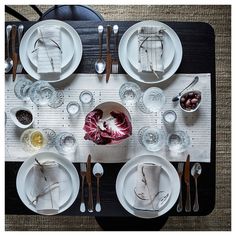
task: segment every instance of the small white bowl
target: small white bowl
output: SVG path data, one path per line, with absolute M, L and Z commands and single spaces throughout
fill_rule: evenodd
M 14 124 L 20 128 L 25 129 L 29 127 L 33 124 L 34 120 L 34 115 L 32 111 L 33 110 L 28 109 L 30 108 L 22 107 L 15 107 L 11 109 L 10 112 L 10 117 L 14 123 Z M 30 123 L 26 125 L 22 124 L 16 117 L 17 110 L 18 112 L 19 110 L 23 110 L 28 112 L 32 114 L 32 119 L 31 123 Z
M 179 105 L 181 109 L 185 112 L 189 113 L 196 112 L 194 111 L 198 110 L 199 107 L 202 101 L 202 95 L 201 91 L 197 90 L 192 90 L 190 91 L 185 92 L 187 93 L 182 94 L 179 100 Z M 198 93 L 200 96 L 200 100 L 197 105 L 194 109 L 189 109 L 189 110 L 184 108 L 181 104 L 182 104 L 182 99 L 187 95 L 191 93 Z M 195 97 L 191 98 L 191 99 L 195 99 L 193 98 Z

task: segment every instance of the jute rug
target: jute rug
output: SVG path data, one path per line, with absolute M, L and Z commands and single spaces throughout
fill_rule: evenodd
M 226 231 L 231 230 L 231 181 L 230 177 L 231 173 L 231 82 L 231 6 L 221 5 L 195 5 L 189 6 L 185 5 L 181 6 L 169 5 L 171 6 L 145 5 L 134 6 L 130 5 L 124 6 L 95 5 L 90 7 L 92 7 L 101 13 L 105 20 L 143 20 L 150 19 L 164 21 L 199 21 L 206 22 L 212 25 L 215 31 L 216 39 L 216 91 L 217 95 L 216 106 L 217 118 L 216 116 L 217 126 L 217 148 L 216 161 L 217 165 L 216 170 L 216 203 L 214 211 L 209 216 L 195 217 L 170 217 L 162 230 L 166 231 L 185 230 L 203 231 L 207 230 L 222 231 Z M 93 217 L 72 217 L 52 216 L 48 217 L 44 216 L 24 216 L 6 215 L 5 222 L 5 230 L 27 231 L 32 230 L 36 231 L 48 230 L 73 231 L 77 230 L 82 231 L 93 231 L 102 230 Z M 37 20 L 38 18 L 30 7 L 26 6 L 15 6 L 13 7 L 23 14 L 28 16 L 30 20 Z M 39 6 L 42 11 L 46 10 L 51 6 Z M 6 21 L 15 19 L 6 14 Z

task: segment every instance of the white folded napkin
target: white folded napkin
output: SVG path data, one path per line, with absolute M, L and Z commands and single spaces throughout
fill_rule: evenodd
M 163 59 L 162 61 L 163 47 L 162 43 L 163 37 L 163 28 L 161 27 L 152 27 L 146 26 L 138 29 L 138 37 L 139 59 L 139 65 L 138 72 L 149 72 L 153 71 L 160 72 L 164 72 Z
M 158 206 L 160 199 L 158 198 L 159 190 L 159 182 L 161 170 L 161 166 L 155 164 L 147 163 L 141 163 L 143 164 L 138 164 L 137 168 L 136 177 L 137 175 L 136 184 L 134 190 L 135 193 L 134 208 L 142 210 L 158 210 Z
M 30 199 L 32 199 L 32 203 L 34 204 L 36 209 L 38 213 L 43 214 L 54 214 L 58 213 L 59 207 L 60 193 L 59 195 L 60 189 L 58 181 L 59 177 L 58 175 L 60 174 L 58 163 L 57 163 L 53 161 L 48 162 L 40 163 L 42 165 L 36 164 L 33 168 L 32 179 L 32 184 L 30 192 L 31 194 Z
M 56 44 L 57 43 L 60 47 L 61 49 L 61 28 L 57 26 L 42 26 L 37 29 L 38 37 L 40 40 L 38 43 L 37 58 L 38 62 L 37 69 L 37 73 L 41 74 L 56 73 L 61 73 L 61 65 L 62 55 L 61 51 Z

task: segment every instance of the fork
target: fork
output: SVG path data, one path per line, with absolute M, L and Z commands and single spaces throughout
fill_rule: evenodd
M 117 74 L 118 72 L 118 32 L 119 28 L 118 25 L 114 25 L 113 27 L 113 31 L 115 39 L 115 43 L 114 58 L 112 62 L 112 73 Z
M 180 184 L 180 191 L 178 201 L 177 208 L 177 212 L 181 212 L 183 208 L 182 201 L 182 178 L 184 166 L 184 164 L 185 163 L 182 162 L 178 163 L 177 171 L 179 176 Z
M 86 169 L 87 171 L 86 164 L 87 163 L 80 163 L 80 174 L 82 179 L 81 188 L 81 197 L 80 210 L 81 212 L 85 212 L 85 208 L 84 195 L 84 182 L 86 174 Z

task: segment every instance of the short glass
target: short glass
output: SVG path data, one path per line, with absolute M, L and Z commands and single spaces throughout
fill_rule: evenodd
M 24 78 L 18 78 L 16 82 L 14 88 L 14 92 L 17 98 L 21 100 L 26 101 L 30 100 L 28 92 L 33 83 L 31 80 Z
M 163 118 L 164 123 L 168 125 L 170 125 L 174 124 L 177 118 L 177 117 L 176 113 L 172 110 L 168 110 L 164 112 L 162 116 Z
M 89 106 L 90 105 L 93 103 L 93 96 L 92 92 L 88 91 L 89 90 L 85 90 L 81 92 L 79 97 L 80 101 L 82 104 L 83 105 Z
M 119 95 L 121 100 L 124 105 L 135 105 L 138 101 L 141 95 L 141 90 L 139 86 L 135 83 L 131 82 L 126 82 L 120 87 L 119 91 Z
M 70 154 L 75 152 L 77 147 L 77 141 L 73 134 L 72 134 L 68 132 L 62 132 L 58 134 L 57 135 L 55 141 L 55 147 L 59 153 L 64 154 Z
M 28 129 L 23 132 L 20 138 L 20 142 L 21 141 L 23 145 L 23 149 L 26 151 L 33 152 L 39 150 L 43 148 L 47 145 L 47 138 L 45 134 L 42 130 L 31 128 L 33 129 Z
M 142 94 L 138 102 L 138 106 L 140 110 L 144 113 L 151 113 L 160 111 L 163 107 L 166 101 L 166 99 L 163 90 L 157 87 L 150 87 Z
M 175 153 L 180 153 L 186 151 L 187 149 L 190 145 L 190 138 L 187 133 L 188 132 L 182 131 L 176 131 L 172 133 L 170 133 L 167 137 L 167 145 L 170 151 L 177 152 Z
M 151 151 L 153 152 L 161 150 L 164 146 L 166 141 L 166 137 L 164 132 L 160 129 L 146 126 L 146 127 L 141 128 L 138 133 L 139 138 L 139 142 L 149 151 Z
M 75 101 L 72 101 L 68 103 L 66 109 L 68 113 L 71 117 L 75 117 L 79 115 L 80 111 L 80 107 L 79 103 Z

